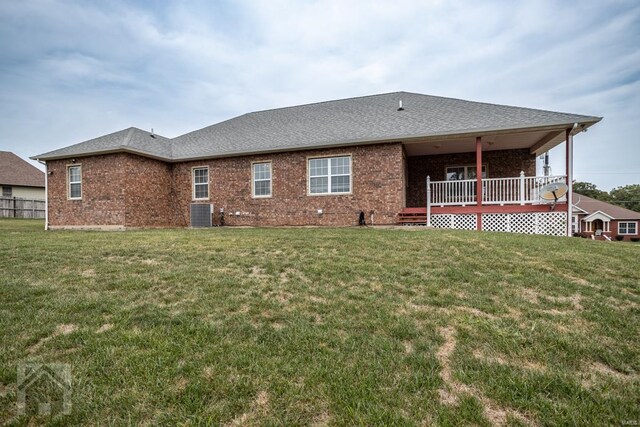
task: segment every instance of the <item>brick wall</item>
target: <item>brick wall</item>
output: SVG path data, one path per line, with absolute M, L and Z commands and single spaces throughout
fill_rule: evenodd
M 399 210 L 403 207 L 405 170 L 402 145 L 397 143 L 336 149 L 310 150 L 266 155 L 248 156 L 171 164 L 130 154 L 112 154 L 79 158 L 75 164 L 82 166 L 82 200 L 67 200 L 67 168 L 71 160 L 50 161 L 47 166 L 52 173 L 49 177 L 49 223 L 53 228 L 66 226 L 123 227 L 146 227 L 189 226 L 189 208 L 192 201 L 191 168 L 195 166 L 210 166 L 210 199 L 199 203 L 214 203 L 217 221 L 219 208 L 225 208 L 227 225 L 352 225 L 357 223 L 357 214 L 364 209 L 368 223 L 372 213 L 375 224 L 394 224 Z M 352 193 L 347 195 L 307 196 L 307 159 L 312 156 L 352 155 Z M 251 197 L 251 165 L 253 161 L 272 161 L 272 198 L 256 199 Z M 322 216 L 317 213 L 318 209 L 324 210 Z
M 424 156 L 408 157 L 407 162 L 408 175 L 407 182 L 407 207 L 422 207 L 426 205 L 426 177 L 430 176 L 432 181 L 444 181 L 446 167 L 456 166 L 475 165 L 475 152 L 469 153 L 460 153 Z M 518 177 L 521 171 L 524 171 L 526 176 L 534 176 L 536 172 L 536 156 L 529 153 L 529 149 L 521 149 L 519 150 L 500 150 L 483 152 L 483 163 L 487 165 L 488 178 L 513 177 Z
M 224 208 L 226 225 L 357 225 L 357 215 L 362 209 L 369 223 L 372 211 L 375 224 L 394 224 L 399 211 L 403 206 L 404 168 L 403 149 L 400 143 L 374 145 L 329 149 L 300 151 L 197 161 L 176 164 L 173 171 L 179 225 L 187 226 L 189 222 L 189 206 L 192 200 L 191 168 L 198 166 L 208 166 L 210 170 L 210 200 L 203 203 L 213 203 L 217 221 L 219 209 Z M 347 195 L 333 195 L 313 196 L 307 195 L 307 160 L 310 156 L 352 155 L 352 193 Z M 254 199 L 251 195 L 251 163 L 258 161 L 272 161 L 272 198 Z M 323 210 L 323 215 L 317 214 L 319 208 Z
M 176 222 L 171 200 L 171 188 L 172 166 L 163 162 L 134 155 L 120 153 L 78 158 L 75 164 L 70 159 L 47 162 L 50 174 L 48 178 L 49 212 L 49 223 L 53 228 L 62 226 L 133 227 L 175 226 Z M 80 165 L 82 169 L 82 200 L 68 200 L 67 187 L 67 169 L 68 165 Z
M 124 163 L 125 175 L 127 179 L 125 186 L 125 227 L 165 227 L 177 225 L 174 204 L 175 200 L 172 190 L 173 185 L 172 178 L 173 165 L 160 161 L 133 155 L 128 155 Z
M 70 226 L 125 226 L 125 189 L 123 172 L 127 154 L 109 154 L 109 155 L 85 157 L 77 159 L 76 163 L 72 163 L 70 159 L 47 161 L 48 177 L 48 197 L 49 223 L 51 227 Z M 68 200 L 67 183 L 67 165 L 82 165 L 82 200 Z
M 83 200 L 67 200 L 66 166 L 71 164 L 70 159 L 49 162 L 49 222 L 51 226 L 101 226 L 146 227 L 189 226 L 189 208 L 192 201 L 192 166 L 208 166 L 210 170 L 210 199 L 194 203 L 213 203 L 217 222 L 220 208 L 224 208 L 227 225 L 354 225 L 361 210 L 365 211 L 367 222 L 371 222 L 371 214 L 375 224 L 395 224 L 398 212 L 406 205 L 411 206 L 424 206 L 425 179 L 428 173 L 435 180 L 443 180 L 445 166 L 474 164 L 474 153 L 413 157 L 406 157 L 401 143 L 382 144 L 215 159 L 171 164 L 130 154 L 112 154 L 79 158 L 76 164 L 82 165 Z M 310 156 L 352 155 L 352 194 L 312 196 L 307 194 L 307 161 Z M 527 150 L 485 152 L 484 157 L 490 177 L 515 176 L 523 169 L 527 175 L 535 174 L 535 159 Z M 251 195 L 251 163 L 258 161 L 272 161 L 272 198 L 253 199 Z

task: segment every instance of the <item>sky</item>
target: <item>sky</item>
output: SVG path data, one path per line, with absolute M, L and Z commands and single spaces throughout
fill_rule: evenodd
M 640 1 L 429 1 L 299 1 L 292 0 L 246 1 L 148 1 L 0 0 L 0 150 L 12 151 L 24 158 L 133 126 L 171 138 L 251 111 L 402 90 L 411 92 L 605 117 L 601 122 L 575 137 L 574 171 L 576 180 L 592 182 L 603 190 L 640 181 Z M 550 152 L 553 174 L 564 174 L 564 148 L 560 146 Z

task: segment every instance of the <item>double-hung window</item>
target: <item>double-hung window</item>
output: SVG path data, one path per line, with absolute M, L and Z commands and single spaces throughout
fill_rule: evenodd
M 257 162 L 253 164 L 253 197 L 256 198 L 270 197 L 272 194 L 272 183 L 271 162 Z
M 313 195 L 330 194 L 345 194 L 351 192 L 351 156 L 340 156 L 342 157 L 319 158 L 309 159 L 308 163 L 309 177 L 309 193 Z
M 634 235 L 638 234 L 637 231 L 637 222 L 619 222 L 618 225 L 618 234 L 623 235 Z
M 209 199 L 209 171 L 208 167 L 196 167 L 192 169 L 193 195 L 193 200 L 204 200 Z
M 82 198 L 82 171 L 80 165 L 68 166 L 68 198 L 77 200 Z

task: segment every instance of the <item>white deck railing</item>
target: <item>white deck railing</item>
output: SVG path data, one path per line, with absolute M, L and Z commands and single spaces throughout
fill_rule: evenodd
M 540 188 L 549 183 L 566 182 L 566 176 L 548 176 L 526 177 L 522 171 L 519 177 L 482 179 L 482 203 L 487 205 L 520 204 L 529 204 L 542 203 L 539 197 Z M 431 205 L 436 206 L 461 205 L 476 205 L 476 180 L 431 181 L 427 177 L 427 194 L 430 198 Z M 566 200 L 565 196 L 559 200 Z

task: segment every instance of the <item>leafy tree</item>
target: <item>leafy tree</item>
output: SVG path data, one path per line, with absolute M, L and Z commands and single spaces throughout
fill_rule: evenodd
M 640 212 L 640 184 L 632 184 L 628 185 L 619 187 L 612 189 L 610 193 L 612 203 L 616 204 L 625 208 Z
M 573 182 L 573 191 L 575 192 L 594 199 L 610 202 L 613 198 L 608 193 L 602 190 L 597 189 L 597 185 L 587 182 Z

